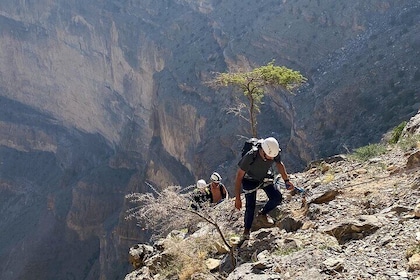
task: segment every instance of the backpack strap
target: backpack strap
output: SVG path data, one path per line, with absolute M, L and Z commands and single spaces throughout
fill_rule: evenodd
M 259 153 L 259 147 L 261 146 L 257 145 L 253 147 L 252 146 L 253 155 L 253 159 L 251 163 L 249 164 L 251 165 L 253 164 L 257 156 L 258 151 Z
M 226 189 L 223 187 L 225 186 L 220 183 L 219 186 L 220 190 L 220 194 L 221 193 L 223 198 L 225 198 L 226 197 L 226 193 L 224 189 Z

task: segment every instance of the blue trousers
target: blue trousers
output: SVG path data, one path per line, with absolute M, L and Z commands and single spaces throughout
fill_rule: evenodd
M 267 214 L 282 202 L 282 197 L 281 192 L 272 184 L 262 188 L 264 190 L 269 200 L 267 202 L 262 209 L 261 214 Z M 244 227 L 246 230 L 250 230 L 253 222 L 256 205 L 256 200 L 257 190 L 249 193 L 245 194 L 245 200 L 246 204 L 245 206 Z M 251 181 L 243 178 L 242 185 L 243 190 L 249 191 L 257 188 L 260 183 L 255 181 Z

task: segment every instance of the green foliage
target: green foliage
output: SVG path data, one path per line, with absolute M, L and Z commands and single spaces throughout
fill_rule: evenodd
M 385 153 L 387 150 L 385 145 L 381 144 L 371 144 L 366 146 L 360 147 L 354 150 L 353 154 L 351 156 L 356 159 L 360 160 L 365 161 L 373 157 L 378 156 Z
M 278 248 L 274 253 L 275 255 L 282 256 L 286 256 L 294 253 L 301 250 L 301 248 L 297 247 L 287 247 L 283 248 Z
M 392 133 L 391 138 L 389 141 L 390 144 L 396 144 L 399 140 L 403 130 L 408 122 L 405 121 L 403 122 L 393 129 Z
M 265 65 L 255 68 L 251 71 L 245 72 L 245 71 L 234 73 L 218 73 L 214 79 L 208 83 L 215 87 L 225 87 L 232 86 L 240 90 L 246 98 L 248 102 L 249 115 L 247 118 L 251 125 L 251 131 L 253 136 L 256 137 L 256 117 L 260 110 L 260 105 L 264 96 L 265 91 L 267 86 L 279 87 L 291 93 L 292 90 L 304 83 L 307 79 L 297 71 L 281 66 L 274 66 L 274 60 Z
M 419 148 L 420 148 L 420 135 L 409 135 L 406 137 L 404 137 L 399 140 L 397 144 L 403 151 L 408 151 L 412 149 Z
M 267 65 L 256 68 L 251 72 L 254 76 L 255 81 L 261 80 L 261 84 L 264 85 L 280 86 L 284 88 L 289 91 L 293 90 L 307 80 L 306 78 L 301 75 L 299 71 L 292 70 L 283 66 L 274 66 L 274 60 L 267 64 Z

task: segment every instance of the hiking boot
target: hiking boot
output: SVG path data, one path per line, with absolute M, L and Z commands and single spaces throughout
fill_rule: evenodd
M 258 213 L 257 217 L 259 220 L 265 224 L 269 225 L 273 225 L 274 224 L 274 220 L 267 214 Z

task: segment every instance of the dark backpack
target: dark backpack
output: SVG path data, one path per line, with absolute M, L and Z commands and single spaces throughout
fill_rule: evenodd
M 256 151 L 257 149 L 258 151 L 258 145 L 259 147 L 260 143 L 259 141 L 263 139 L 251 138 L 250 138 L 245 141 L 241 151 L 241 157 L 243 157 L 246 153 L 252 149 Z
M 246 154 L 252 149 L 254 152 L 253 157 L 253 161 L 254 161 L 257 155 L 256 151 L 258 151 L 258 147 L 260 146 L 263 139 L 254 138 L 254 137 L 247 140 L 246 140 L 242 148 L 241 153 L 241 157 L 242 157 Z M 267 173 L 267 178 L 274 178 L 274 172 L 272 169 L 272 167 L 271 166 Z M 253 163 L 252 161 L 251 165 Z

